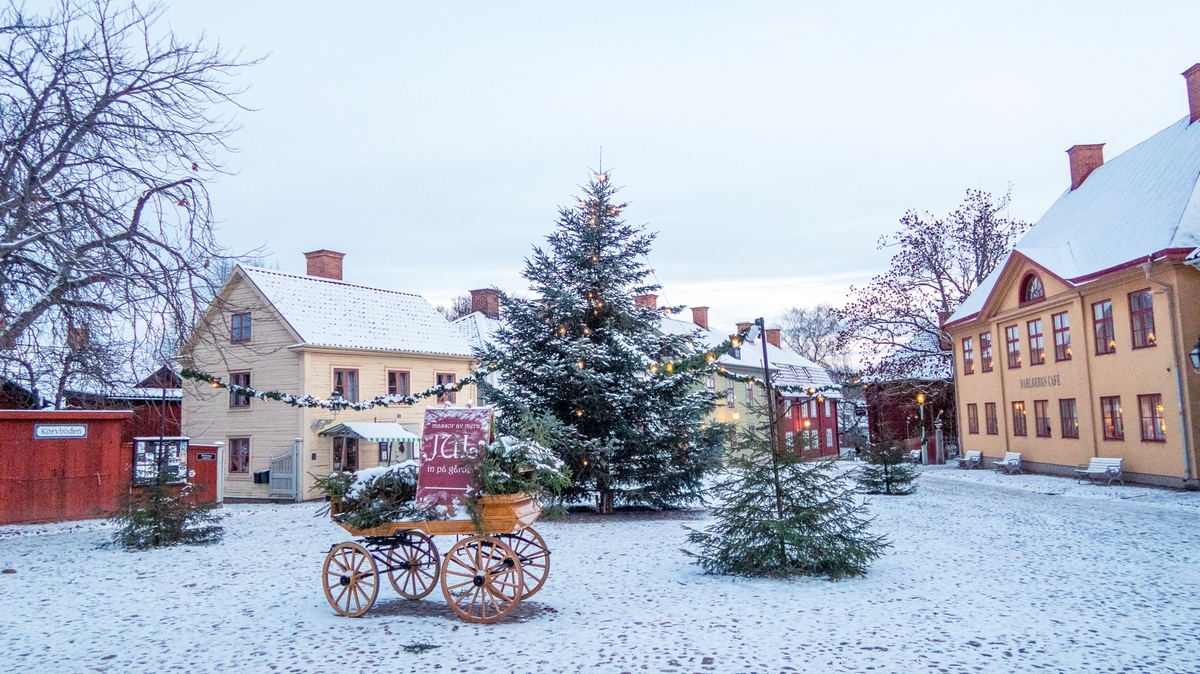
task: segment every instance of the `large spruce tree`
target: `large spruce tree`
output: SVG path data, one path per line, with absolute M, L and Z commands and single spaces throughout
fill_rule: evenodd
M 636 306 L 635 296 L 657 292 L 645 261 L 655 235 L 625 221 L 621 215 L 627 204 L 613 201 L 617 191 L 608 175 L 593 172 L 576 206 L 560 208 L 556 231 L 547 237 L 547 248 L 535 247 L 522 275 L 530 282 L 532 300 L 501 294 L 503 326 L 496 335 L 499 346 L 487 350 L 483 364 L 496 367 L 501 374 L 497 387 L 481 384 L 485 397 L 498 408 L 500 426 L 525 414 L 551 414 L 568 427 L 557 451 L 571 469 L 575 484 L 571 497 L 595 494 L 599 511 L 611 512 L 615 504 L 678 505 L 699 500 L 704 475 L 718 466 L 722 445 L 720 428 L 703 425 L 715 399 L 700 383 L 701 369 L 668 367 L 664 364 L 695 354 L 703 346 L 694 335 L 663 334 L 660 309 Z

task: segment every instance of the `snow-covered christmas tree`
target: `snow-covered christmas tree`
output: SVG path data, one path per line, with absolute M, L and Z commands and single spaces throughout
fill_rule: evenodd
M 679 505 L 699 499 L 703 476 L 718 466 L 723 443 L 719 427 L 702 427 L 715 399 L 700 383 L 702 368 L 665 365 L 697 353 L 702 346 L 693 336 L 661 333 L 661 310 L 636 305 L 634 296 L 657 292 L 645 260 L 655 236 L 621 218 L 626 204 L 614 201 L 617 190 L 604 172 L 593 173 L 576 206 L 560 208 L 556 231 L 547 237 L 547 248 L 535 248 L 524 269 L 534 300 L 501 295 L 503 326 L 494 336 L 500 345 L 486 351 L 483 365 L 494 366 L 502 373 L 497 387 L 481 384 L 485 396 L 500 410 L 500 426 L 525 414 L 551 414 L 569 427 L 558 450 L 574 476 L 573 497 L 594 493 L 600 512 L 611 512 L 615 504 Z

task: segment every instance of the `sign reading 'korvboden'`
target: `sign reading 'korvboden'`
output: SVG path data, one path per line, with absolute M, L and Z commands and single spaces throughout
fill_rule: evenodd
M 34 439 L 83 439 L 87 438 L 87 424 L 35 424 L 34 429 Z

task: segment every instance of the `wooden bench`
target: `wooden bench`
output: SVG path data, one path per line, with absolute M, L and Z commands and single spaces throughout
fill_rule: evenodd
M 993 462 L 993 468 L 998 472 L 1002 471 L 1009 475 L 1019 473 L 1023 474 L 1021 467 L 1021 453 L 1006 452 L 1004 458 Z
M 1123 458 L 1092 458 L 1087 465 L 1080 465 L 1075 472 L 1080 483 L 1085 477 L 1094 485 L 1096 478 L 1107 478 L 1107 487 L 1116 481 L 1125 486 L 1122 478 L 1123 466 Z
M 982 466 L 982 451 L 967 451 L 965 454 L 957 459 L 959 468 L 969 469 L 972 468 L 978 468 Z

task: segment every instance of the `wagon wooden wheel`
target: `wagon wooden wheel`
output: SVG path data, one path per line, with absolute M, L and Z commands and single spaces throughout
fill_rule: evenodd
M 522 600 L 529 599 L 541 589 L 546 581 L 550 566 L 550 553 L 543 538 L 533 528 L 527 527 L 513 534 L 497 534 L 516 554 L 521 564 L 523 579 L 523 589 Z
M 357 617 L 363 615 L 375 601 L 379 590 L 379 576 L 376 564 L 370 553 L 361 545 L 351 542 L 344 542 L 332 548 L 325 559 L 322 584 L 328 601 L 337 612 L 348 617 Z
M 456 543 L 447 554 L 443 562 L 441 585 L 446 600 L 453 610 L 466 621 L 476 623 L 493 623 L 507 616 L 521 600 L 523 589 L 521 563 L 516 553 L 502 541 L 490 536 L 471 536 Z
M 418 531 L 410 531 L 399 534 L 402 544 L 385 550 L 385 560 L 388 567 L 387 575 L 395 591 L 406 599 L 417 600 L 429 595 L 437 584 L 440 565 L 440 557 L 438 549 L 430 537 Z

